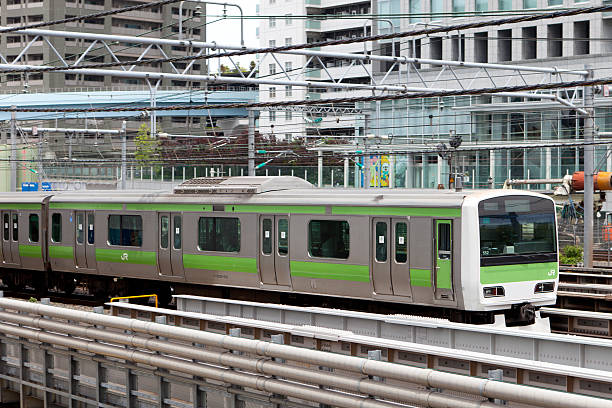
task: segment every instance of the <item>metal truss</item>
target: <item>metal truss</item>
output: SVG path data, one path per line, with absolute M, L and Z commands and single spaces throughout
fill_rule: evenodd
M 34 29 L 28 29 L 13 32 L 33 37 L 17 56 L 10 61 L 0 53 L 0 69 L 10 69 L 26 71 L 47 66 L 25 65 L 25 56 L 28 50 L 39 41 L 44 41 L 58 59 L 60 66 L 68 69 L 55 72 L 125 77 L 143 79 L 149 84 L 152 96 L 150 105 L 155 106 L 155 92 L 163 79 L 169 79 L 218 83 L 305 87 L 311 89 L 352 90 L 366 90 L 375 94 L 438 91 L 453 91 L 471 88 L 475 82 L 485 78 L 494 88 L 522 84 L 552 84 L 564 81 L 564 77 L 571 76 L 585 77 L 589 71 L 560 69 L 553 67 L 541 67 L 427 59 L 404 56 L 390 56 L 333 52 L 304 49 L 260 53 L 257 67 L 247 74 L 238 69 L 238 65 L 231 57 L 223 56 L 226 52 L 236 50 L 259 51 L 260 49 L 210 42 L 166 39 Z M 210 75 L 190 74 L 197 59 L 191 60 L 180 70 L 174 62 L 168 62 L 171 72 L 167 73 L 134 70 L 137 65 L 122 66 L 118 69 L 78 68 L 85 65 L 85 58 L 95 50 L 97 57 L 106 52 L 114 62 L 120 62 L 116 47 L 123 43 L 146 46 L 135 61 L 141 61 L 156 49 L 165 59 L 169 58 L 163 47 L 184 47 L 190 57 L 219 55 L 229 59 L 241 76 L 233 77 L 220 74 Z M 564 90 L 557 93 L 523 92 L 496 92 L 495 95 L 555 101 L 572 108 L 586 116 L 586 111 L 575 105 L 577 92 Z M 74 63 L 70 64 L 54 47 L 50 39 L 58 37 L 68 39 L 81 39 L 93 41 Z M 299 55 L 307 57 L 307 61 L 298 72 L 292 71 L 288 72 L 279 59 L 279 55 Z M 323 58 L 332 58 L 350 61 L 343 74 L 335 78 L 328 70 Z M 265 60 L 279 68 L 275 78 L 255 78 L 255 73 Z M 364 77 L 369 78 L 370 84 L 342 82 L 353 67 L 361 67 Z M 434 81 L 426 81 L 420 71 L 422 65 L 442 67 Z M 306 67 L 318 67 L 326 75 L 319 81 L 304 80 Z M 446 73 L 458 84 L 456 88 L 433 88 Z M 388 64 L 388 70 L 375 75 L 368 66 L 373 61 Z M 457 68 L 473 68 L 477 71 L 461 78 Z M 508 75 L 506 80 L 496 79 L 491 71 L 502 71 Z M 449 83 L 448 75 L 443 79 Z M 468 72 L 462 69 L 461 74 Z
M 360 115 L 365 112 L 361 109 L 352 107 L 334 106 L 314 105 L 309 106 L 287 106 L 265 107 L 257 108 L 258 111 L 288 111 L 301 113 L 316 114 L 323 114 L 346 115 Z

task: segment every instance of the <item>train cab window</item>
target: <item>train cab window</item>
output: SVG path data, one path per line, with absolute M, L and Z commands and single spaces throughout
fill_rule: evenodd
M 181 249 L 182 245 L 182 217 L 177 215 L 173 217 L 174 225 L 174 236 L 173 243 L 174 249 Z
M 278 219 L 278 254 L 285 257 L 288 253 L 288 242 L 289 238 L 288 229 L 289 227 L 287 219 Z
M 204 251 L 233 252 L 240 252 L 240 246 L 241 231 L 240 221 L 238 218 L 218 217 L 200 217 L 198 224 L 198 246 L 199 250 Z
M 39 242 L 39 218 L 38 214 L 30 214 L 29 217 L 29 238 L 30 242 L 35 242 L 33 243 Z
M 268 255 L 272 253 L 272 221 L 269 217 L 262 220 L 262 250 L 263 254 Z
M 18 241 L 18 214 L 12 214 L 12 221 L 13 237 L 12 235 L 13 241 Z
M 9 214 L 4 214 L 3 219 L 3 236 L 5 241 L 8 241 L 9 239 L 10 229 L 9 222 L 10 222 L 9 218 Z
M 163 216 L 161 217 L 160 226 L 160 247 L 163 249 L 167 249 L 169 244 L 169 217 L 167 216 Z
M 142 217 L 137 215 L 109 215 L 108 222 L 108 239 L 110 245 L 129 246 L 142 246 L 143 234 L 143 230 Z
M 91 213 L 87 215 L 87 221 L 88 219 L 87 226 L 87 236 L 88 244 L 94 244 L 95 240 L 94 218 L 94 214 Z
M 53 213 L 51 217 L 51 238 L 53 242 L 57 243 L 61 242 L 62 236 L 61 214 L 59 213 Z
M 308 249 L 310 256 L 316 257 L 347 259 L 349 255 L 350 242 L 349 225 L 347 221 L 322 220 L 314 220 L 309 223 Z
M 395 227 L 396 228 L 395 235 L 396 239 L 395 248 L 395 263 L 407 263 L 407 224 L 402 222 L 398 222 Z
M 440 259 L 448 259 L 450 256 L 449 252 L 451 251 L 451 225 L 446 223 L 439 223 L 438 226 L 438 233 L 437 238 L 438 252 L 446 252 L 443 254 L 439 254 Z
M 83 244 L 84 240 L 84 215 L 80 213 L 76 215 L 76 240 L 78 244 Z
M 387 262 L 387 222 L 376 222 L 376 262 Z

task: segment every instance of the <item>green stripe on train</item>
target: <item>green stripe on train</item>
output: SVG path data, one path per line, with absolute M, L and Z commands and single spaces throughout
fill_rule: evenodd
M 1 204 L 0 205 L 0 210 L 40 210 L 41 208 L 41 204 L 15 204 L 3 203 Z
M 74 259 L 74 248 L 69 246 L 65 246 L 51 245 L 49 248 L 49 254 L 50 258 L 61 259 Z
M 62 209 L 85 210 L 123 210 L 123 204 L 105 203 L 67 203 L 53 202 L 49 204 L 50 209 Z
M 225 205 L 225 211 L 228 212 L 243 213 L 284 214 L 288 213 L 299 214 L 326 214 L 325 206 L 299 206 L 277 205 Z
M 490 266 L 480 268 L 480 284 L 490 284 L 515 282 L 556 279 L 558 275 L 558 264 L 555 262 L 548 262 L 546 263 L 537 263 L 510 265 Z
M 134 211 L 138 211 L 179 212 L 212 212 L 212 205 L 190 204 L 126 204 L 126 210 Z
M 19 245 L 19 253 L 20 257 L 35 258 L 42 258 L 42 254 L 41 247 L 37 245 Z
M 188 254 L 183 254 L 183 267 L 189 269 L 199 269 L 249 273 L 258 273 L 257 266 L 257 260 L 254 258 L 219 256 L 208 255 Z
M 290 261 L 291 276 L 323 279 L 340 280 L 360 282 L 370 282 L 369 267 L 365 265 L 357 265 L 300 261 Z
M 123 249 L 96 249 L 96 261 L 101 262 L 121 263 L 146 265 L 155 266 L 157 256 L 156 252 L 148 251 L 122 250 Z
M 402 216 L 413 216 L 436 217 L 461 217 L 461 208 L 433 208 L 399 207 L 389 207 L 375 206 L 371 207 L 365 206 L 360 207 L 350 206 L 332 206 L 332 215 L 369 215 Z
M 431 280 L 431 271 L 428 269 L 410 269 L 410 280 L 411 286 L 422 287 L 432 287 Z

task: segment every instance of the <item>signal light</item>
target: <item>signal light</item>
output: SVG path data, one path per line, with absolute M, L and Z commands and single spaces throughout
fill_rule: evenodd
M 493 287 L 487 287 L 483 288 L 483 293 L 485 298 L 496 297 L 501 297 L 505 296 L 505 289 L 501 286 L 497 286 Z

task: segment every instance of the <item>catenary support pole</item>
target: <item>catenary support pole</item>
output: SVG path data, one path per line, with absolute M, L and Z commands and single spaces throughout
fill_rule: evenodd
M 255 176 L 255 112 L 253 109 L 249 109 L 248 112 L 248 176 Z
M 121 189 L 124 190 L 126 189 L 127 173 L 127 157 L 126 159 L 127 153 L 127 125 L 126 121 L 122 121 L 121 136 L 122 140 L 121 151 Z
M 348 188 L 349 184 L 349 159 L 350 158 L 346 157 L 344 159 L 344 188 Z
M 317 172 L 317 187 L 321 188 L 323 184 L 323 153 L 322 151 L 318 151 Z
M 16 112 L 11 112 L 10 137 L 10 191 L 15 192 L 17 188 L 17 173 L 16 150 Z M 11 107 L 14 109 L 17 107 L 13 106 Z
M 593 224 L 594 192 L 593 174 L 594 172 L 594 146 L 590 144 L 593 140 L 594 128 L 594 100 L 593 87 L 584 87 L 584 104 L 588 114 L 584 119 L 584 140 L 585 144 L 584 149 L 584 266 L 588 268 L 592 267 L 593 263 Z M 585 79 L 591 79 L 593 76 L 592 70 L 587 67 L 588 73 Z

